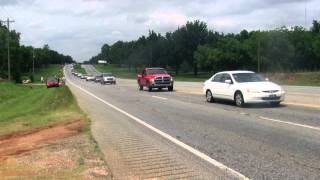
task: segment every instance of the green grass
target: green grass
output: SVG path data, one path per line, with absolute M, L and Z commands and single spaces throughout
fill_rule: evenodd
M 94 66 L 98 71 L 103 72 L 109 72 L 113 73 L 116 77 L 130 79 L 136 79 L 137 77 L 137 73 L 136 73 L 133 68 L 130 72 L 127 67 L 119 67 L 115 65 L 94 65 Z M 198 77 L 194 77 L 193 74 L 189 73 L 190 74 L 183 73 L 185 74 L 174 75 L 174 72 L 168 72 L 173 75 L 174 79 L 177 81 L 185 81 L 202 82 L 206 80 L 212 76 L 211 74 L 207 73 L 199 73 Z M 138 73 L 142 72 L 142 68 L 138 68 Z
M 84 74 L 86 74 L 86 72 L 84 68 L 82 68 L 80 64 L 75 64 L 74 66 L 74 70 L 79 73 Z
M 26 131 L 35 128 L 73 120 L 77 119 L 81 119 L 85 117 L 84 115 L 80 110 L 75 99 L 68 88 L 68 87 L 51 88 L 47 89 L 45 86 L 27 86 L 19 85 L 7 82 L 0 83 L 0 136 L 21 131 Z
M 269 78 L 272 81 L 276 82 L 280 84 L 287 85 L 306 86 L 320 86 L 320 73 L 319 71 L 317 72 L 310 72 L 292 73 L 268 73 L 264 75 Z
M 107 73 L 105 72 L 111 73 L 115 76 L 121 78 L 131 79 L 135 79 L 137 77 L 137 73 L 136 73 L 133 68 L 130 72 L 126 66 L 126 68 L 122 67 L 119 67 L 115 65 L 110 65 L 111 64 L 107 65 L 94 65 L 95 68 L 102 73 Z

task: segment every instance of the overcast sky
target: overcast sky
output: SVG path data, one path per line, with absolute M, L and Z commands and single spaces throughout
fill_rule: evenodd
M 88 60 L 92 56 L 97 54 L 104 43 L 112 44 L 118 40 L 132 40 L 142 35 L 147 35 L 150 29 L 163 33 L 169 31 L 174 31 L 178 26 L 186 23 L 186 21 L 198 19 L 207 22 L 209 28 L 221 32 L 238 32 L 243 29 L 253 30 L 262 29 L 271 29 L 285 25 L 290 26 L 298 25 L 305 26 L 305 9 L 307 9 L 307 28 L 311 25 L 313 19 L 320 20 L 320 0 L 0 0 L 0 19 L 3 20 L 8 17 L 15 20 L 11 27 L 21 33 L 21 43 L 27 45 L 32 45 L 36 47 L 41 47 L 45 44 L 49 44 L 50 48 L 72 56 L 75 60 L 80 61 Z

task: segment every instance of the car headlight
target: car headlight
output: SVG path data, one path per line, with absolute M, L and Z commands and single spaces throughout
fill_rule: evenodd
M 247 88 L 247 92 L 250 93 L 260 93 L 260 91 L 256 89 L 252 88 Z
M 170 76 L 170 81 L 173 82 L 173 78 L 171 77 Z

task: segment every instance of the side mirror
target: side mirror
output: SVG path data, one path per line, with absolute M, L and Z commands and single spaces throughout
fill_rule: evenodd
M 228 84 L 232 84 L 232 82 L 229 78 L 229 80 L 225 80 L 225 83 Z

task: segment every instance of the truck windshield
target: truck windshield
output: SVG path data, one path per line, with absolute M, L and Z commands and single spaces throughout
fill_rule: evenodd
M 253 73 L 238 73 L 236 74 L 232 74 L 235 80 L 236 81 L 240 83 L 251 82 L 261 82 L 266 80 L 261 76 L 257 74 Z
M 167 71 L 164 69 L 147 69 L 146 72 L 146 74 L 167 74 Z

